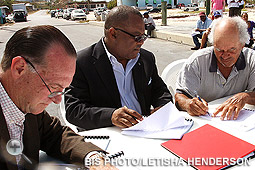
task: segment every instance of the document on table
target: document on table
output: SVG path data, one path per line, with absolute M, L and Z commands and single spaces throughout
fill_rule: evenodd
M 170 102 L 164 106 L 148 117 L 145 117 L 144 120 L 133 126 L 129 128 L 122 129 L 122 134 L 127 135 L 142 137 L 149 138 L 170 139 L 181 139 L 184 134 L 191 128 L 193 124 L 193 120 L 192 119 L 188 119 L 179 114 L 179 110 L 177 109 L 173 103 Z
M 212 117 L 208 115 L 200 116 L 201 117 L 210 120 L 224 123 L 224 125 L 230 126 L 234 128 L 237 128 L 243 131 L 249 131 L 255 128 L 255 111 L 250 109 L 248 109 L 244 107 L 239 113 L 239 115 L 237 119 L 235 120 L 234 121 L 232 116 L 231 120 L 226 120 L 226 117 L 224 120 L 220 120 L 221 112 L 215 117 Z M 219 105 L 212 105 L 214 106 L 209 106 L 209 112 L 212 116 L 212 114 Z

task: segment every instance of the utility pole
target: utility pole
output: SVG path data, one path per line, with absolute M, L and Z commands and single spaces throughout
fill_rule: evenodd
M 206 15 L 208 16 L 210 13 L 210 7 L 211 3 L 210 5 L 210 0 L 206 0 Z
M 162 24 L 160 25 L 165 26 L 167 25 L 167 9 L 166 4 L 167 2 L 166 1 L 162 1 L 161 3 L 162 17 Z

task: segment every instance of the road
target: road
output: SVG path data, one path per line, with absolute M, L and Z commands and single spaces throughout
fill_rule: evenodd
M 28 16 L 28 22 L 21 22 L 13 24 L 14 25 L 4 26 L 0 28 L 0 51 L 2 55 L 4 50 L 5 45 L 8 40 L 17 30 L 27 26 L 42 25 L 51 25 L 55 26 L 65 33 L 74 45 L 77 51 L 89 46 L 94 43 L 100 40 L 103 35 L 103 27 L 93 25 L 88 22 L 84 23 L 80 23 L 79 21 L 71 21 L 62 19 L 50 18 L 50 15 L 47 14 L 46 11 L 42 10 Z M 172 42 L 158 39 L 154 38 L 151 38 L 146 40 L 142 47 L 154 53 L 156 57 L 157 67 L 158 65 L 159 74 L 161 74 L 164 68 L 170 63 L 174 61 L 179 59 L 188 58 L 192 53 L 190 46 L 179 44 Z M 58 116 L 59 112 L 59 106 L 52 104 L 47 109 L 54 115 Z

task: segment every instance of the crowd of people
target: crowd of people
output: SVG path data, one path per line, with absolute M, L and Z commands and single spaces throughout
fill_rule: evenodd
M 205 115 L 208 110 L 208 102 L 229 95 L 233 95 L 217 108 L 213 115 L 221 114 L 221 119 L 237 119 L 239 113 L 246 103 L 255 105 L 255 57 L 252 49 L 244 46 L 250 47 L 253 42 L 252 29 L 255 23 L 248 20 L 248 14 L 243 12 L 242 17 L 222 17 L 222 11 L 217 11 L 225 6 L 223 2 L 214 1 L 214 20 L 209 19 L 204 12 L 200 12 L 200 17 L 193 38 L 195 45 L 196 52 L 191 55 L 180 71 L 177 81 L 176 95 L 172 96 L 164 82 L 159 75 L 154 54 L 142 47 L 147 38 L 145 32 L 146 28 L 149 34 L 155 27 L 148 14 L 142 14 L 137 10 L 131 7 L 121 5 L 112 9 L 107 16 L 104 27 L 104 36 L 96 43 L 76 53 L 75 48 L 67 37 L 57 28 L 47 25 L 28 27 L 18 30 L 7 42 L 1 63 L 0 82 L 0 114 L 1 118 L 0 153 L 0 169 L 34 169 L 39 160 L 39 150 L 43 150 L 49 155 L 67 162 L 85 166 L 85 159 L 102 159 L 101 165 L 92 165 L 90 169 L 117 169 L 109 164 L 104 164 L 105 151 L 90 143 L 84 142 L 83 138 L 74 132 L 68 127 L 61 125 L 59 119 L 48 114 L 44 109 L 52 102 L 59 104 L 64 94 L 65 96 L 66 119 L 80 130 L 87 130 L 113 126 L 123 128 L 130 127 L 143 120 L 143 116 L 149 116 L 169 102 L 173 102 L 174 96 L 177 108 L 184 111 L 193 116 Z M 29 163 L 20 155 L 10 155 L 7 150 L 6 145 L 10 139 L 16 139 L 24 143 L 24 153 L 33 163 Z M 213 45 L 204 49 L 206 43 L 199 44 L 198 39 L 205 36 L 204 40 L 208 40 Z M 237 13 L 233 8 L 233 14 Z

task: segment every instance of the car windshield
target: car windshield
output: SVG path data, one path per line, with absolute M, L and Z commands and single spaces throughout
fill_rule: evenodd
M 85 13 L 81 10 L 75 10 L 74 13 Z
M 75 9 L 69 9 L 70 13 L 71 12 Z

